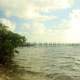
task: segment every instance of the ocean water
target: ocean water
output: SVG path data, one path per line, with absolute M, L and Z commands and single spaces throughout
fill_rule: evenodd
M 51 46 L 43 46 L 29 47 L 25 47 L 17 49 L 21 52 L 18 55 L 17 53 L 14 59 L 14 60 L 17 65 L 16 69 L 15 70 L 15 71 L 10 72 L 10 70 L 7 74 L 8 79 L 5 80 L 80 80 L 80 45 L 55 45 Z

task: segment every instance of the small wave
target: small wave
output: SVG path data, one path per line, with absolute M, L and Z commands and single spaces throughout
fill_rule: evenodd
M 74 80 L 72 77 L 61 73 L 62 74 L 58 73 L 53 73 L 55 74 L 48 74 L 47 77 L 52 79 L 53 80 Z

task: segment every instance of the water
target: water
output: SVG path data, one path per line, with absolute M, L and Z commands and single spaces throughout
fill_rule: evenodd
M 16 63 L 19 66 L 15 67 L 18 69 L 14 69 L 16 70 L 11 72 L 9 70 L 5 71 L 4 69 L 4 72 L 6 72 L 5 77 L 7 76 L 7 78 L 2 80 L 80 80 L 80 46 L 78 45 L 79 46 L 75 45 L 74 46 L 68 45 L 55 45 L 57 46 L 52 46 L 44 47 L 46 46 L 38 47 L 26 47 L 17 49 L 21 52 L 20 53 L 16 55 L 14 59 Z M 3 73 L 2 73 L 3 75 L 5 74 Z M 20 72 L 19 70 L 20 68 Z

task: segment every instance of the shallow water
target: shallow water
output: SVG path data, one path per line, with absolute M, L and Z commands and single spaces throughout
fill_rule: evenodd
M 16 67 L 15 71 L 9 72 L 11 71 L 8 71 L 6 72 L 8 77 L 11 79 L 4 79 L 7 80 L 15 80 L 13 79 L 18 80 L 80 80 L 80 46 L 78 45 L 79 46 L 75 45 L 73 46 L 69 45 L 71 46 L 67 45 L 55 45 L 57 46 L 52 46 L 44 47 L 46 46 L 38 47 L 29 47 L 19 48 L 20 53 L 15 56 L 14 60 L 18 66 Z

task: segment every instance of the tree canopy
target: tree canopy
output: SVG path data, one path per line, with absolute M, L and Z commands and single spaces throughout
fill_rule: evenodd
M 18 52 L 16 49 L 16 48 L 25 44 L 26 40 L 26 38 L 25 37 L 18 34 L 19 33 L 15 33 L 13 32 L 8 30 L 8 26 L 3 25 L 5 24 L 0 23 L 0 62 L 1 64 L 5 64 L 11 61 L 15 54 L 15 53 L 19 53 Z

